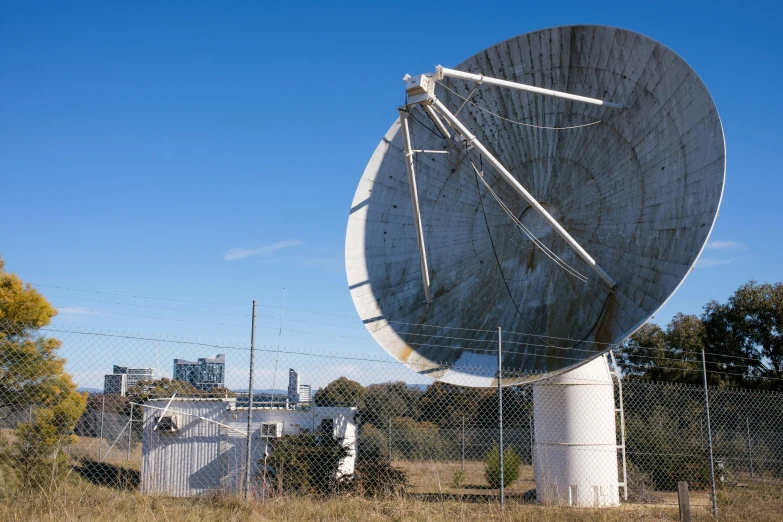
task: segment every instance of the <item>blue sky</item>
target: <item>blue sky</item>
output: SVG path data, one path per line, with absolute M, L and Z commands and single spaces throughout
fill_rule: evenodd
M 38 286 L 62 310 L 56 324 L 104 330 L 145 332 L 239 342 L 247 338 L 247 315 L 252 298 L 269 307 L 260 309 L 260 343 L 276 345 L 280 301 L 285 286 L 287 306 L 338 315 L 319 315 L 289 310 L 282 345 L 382 355 L 358 322 L 346 287 L 343 263 L 344 235 L 351 199 L 368 158 L 394 118 L 403 96 L 402 74 L 432 70 L 435 64 L 453 65 L 480 50 L 515 35 L 550 26 L 577 23 L 614 25 L 641 32 L 673 48 L 699 73 L 713 95 L 723 121 L 728 153 L 727 181 L 720 216 L 702 262 L 655 320 L 666 322 L 676 312 L 698 313 L 709 298 L 723 300 L 746 280 L 782 281 L 780 266 L 783 179 L 779 157 L 783 103 L 781 99 L 781 9 L 775 4 L 703 2 L 412 3 L 273 3 L 77 3 L 3 2 L 0 6 L 0 248 L 9 269 Z M 241 304 L 237 306 L 147 300 L 57 289 L 51 286 L 119 294 Z M 338 324 L 345 329 L 296 322 L 292 320 Z M 338 337 L 298 333 L 292 329 L 346 336 Z

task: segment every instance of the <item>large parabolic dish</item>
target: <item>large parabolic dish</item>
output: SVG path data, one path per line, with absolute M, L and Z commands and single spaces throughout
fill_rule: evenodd
M 445 382 L 474 386 L 496 385 L 498 325 L 503 328 L 503 384 L 519 383 L 573 368 L 620 343 L 644 323 L 670 298 L 695 264 L 710 235 L 721 201 L 725 175 L 725 143 L 718 112 L 706 87 L 694 70 L 672 50 L 648 37 L 623 29 L 587 25 L 552 28 L 525 34 L 490 47 L 459 64 L 454 69 L 622 104 L 623 110 L 447 77 L 436 82 L 434 93 L 583 248 L 617 284 L 612 290 L 518 192 L 452 129 L 448 140 L 421 105 L 411 106 L 408 119 L 413 150 L 448 152 L 414 154 L 419 208 L 430 278 L 431 303 L 425 302 L 414 213 L 399 118 L 391 127 L 368 162 L 353 200 L 346 236 L 346 264 L 349 287 L 358 313 L 372 335 L 387 352 L 416 371 Z

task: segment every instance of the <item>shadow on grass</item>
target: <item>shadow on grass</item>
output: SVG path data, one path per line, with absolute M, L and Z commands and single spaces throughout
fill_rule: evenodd
M 494 494 L 482 493 L 462 493 L 462 494 L 450 492 L 442 495 L 438 493 L 410 493 L 406 494 L 407 497 L 416 499 L 427 502 L 440 502 L 444 499 L 454 500 L 459 499 L 460 502 L 485 504 L 489 502 L 497 502 L 498 493 L 496 488 Z M 536 503 L 536 490 L 532 489 L 520 494 L 506 494 L 507 501 L 513 501 L 517 503 Z M 475 488 L 490 491 L 490 487 Z M 464 488 L 467 489 L 474 489 L 474 488 Z
M 83 460 L 81 466 L 74 468 L 74 471 L 93 484 L 111 487 L 115 489 L 124 490 L 134 490 L 138 489 L 141 474 L 137 471 L 116 466 L 108 463 L 90 460 Z

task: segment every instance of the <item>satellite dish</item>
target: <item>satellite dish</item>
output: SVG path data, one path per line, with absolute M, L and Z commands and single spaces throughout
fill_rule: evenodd
M 496 386 L 498 325 L 503 329 L 503 385 L 529 381 L 577 367 L 622 342 L 662 307 L 693 268 L 710 235 L 721 201 L 725 175 L 725 145 L 719 114 L 703 82 L 685 61 L 666 46 L 638 33 L 612 27 L 583 25 L 552 28 L 521 35 L 484 50 L 451 69 L 438 67 L 435 73 L 406 78 L 407 103 L 372 155 L 356 190 L 347 227 L 346 264 L 349 288 L 359 315 L 380 346 L 414 370 L 445 382 L 474 386 Z

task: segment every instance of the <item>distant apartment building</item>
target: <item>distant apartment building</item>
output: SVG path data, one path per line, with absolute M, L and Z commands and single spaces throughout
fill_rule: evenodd
M 299 386 L 299 403 L 310 403 L 312 400 L 312 396 L 311 385 L 301 384 Z
M 312 398 L 311 385 L 300 384 L 300 379 L 298 373 L 293 369 L 289 369 L 288 400 L 291 405 L 302 404 L 307 404 L 311 402 Z
M 151 381 L 154 377 L 154 370 L 151 368 L 133 368 L 114 365 L 112 374 L 105 375 L 104 382 L 104 394 L 111 395 L 119 395 L 126 396 L 129 389 L 133 388 L 141 381 Z
M 126 396 L 127 392 L 127 376 L 124 374 L 107 374 L 104 378 L 104 395 L 117 395 Z
M 199 390 L 205 390 L 225 387 L 225 354 L 219 354 L 204 358 L 199 358 L 195 362 L 182 359 L 174 359 L 173 379 L 176 380 L 187 382 Z

